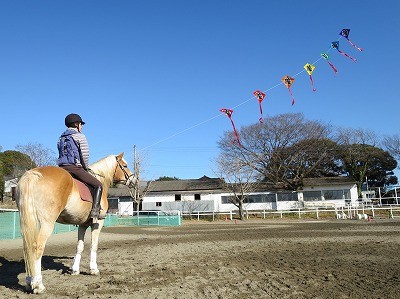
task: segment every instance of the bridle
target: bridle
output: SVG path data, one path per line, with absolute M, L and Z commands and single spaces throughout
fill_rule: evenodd
M 126 180 L 114 180 L 114 183 L 121 183 L 125 185 L 128 185 L 132 180 L 134 176 L 133 174 L 129 174 L 126 169 L 127 167 L 122 165 L 118 159 L 118 157 L 116 157 L 117 164 L 115 169 L 113 177 L 115 177 L 116 172 L 118 168 L 119 167 L 122 171 L 124 175 L 125 179 Z

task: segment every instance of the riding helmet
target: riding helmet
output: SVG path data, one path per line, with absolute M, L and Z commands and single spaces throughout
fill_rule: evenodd
M 76 122 L 78 122 L 82 123 L 83 126 L 85 123 L 79 115 L 77 114 L 72 113 L 72 114 L 67 115 L 65 118 L 65 125 L 68 127 L 72 124 Z

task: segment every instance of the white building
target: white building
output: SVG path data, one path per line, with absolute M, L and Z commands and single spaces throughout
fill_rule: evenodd
M 338 207 L 356 203 L 358 198 L 357 187 L 356 183 L 351 178 L 345 177 L 331 177 L 327 178 L 323 178 L 303 179 L 304 187 L 300 190 L 296 192 L 279 189 L 275 189 L 269 184 L 265 183 L 259 185 L 255 191 L 246 195 L 244 207 L 247 211 L 264 210 L 288 210 L 298 208 L 317 207 Z M 152 181 L 149 190 L 145 195 L 140 210 L 156 210 L 165 211 L 178 210 L 184 212 L 226 212 L 238 209 L 230 200 L 232 193 L 228 190 L 224 188 L 224 182 L 218 178 L 210 178 L 205 176 L 199 179 L 164 181 Z M 119 213 L 131 214 L 136 208 L 130 199 L 129 192 L 125 189 L 110 188 L 109 197 L 110 207 L 118 208 Z
M 16 187 L 18 183 L 18 178 L 12 178 L 14 179 L 7 180 L 5 181 L 4 186 L 4 192 L 7 193 L 11 193 L 14 188 L 16 188 Z

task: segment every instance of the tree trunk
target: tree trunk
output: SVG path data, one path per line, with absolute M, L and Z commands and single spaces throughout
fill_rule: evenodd
M 243 206 L 243 202 L 244 201 L 240 200 L 238 205 L 239 211 L 239 216 L 240 220 L 244 220 L 244 213 Z

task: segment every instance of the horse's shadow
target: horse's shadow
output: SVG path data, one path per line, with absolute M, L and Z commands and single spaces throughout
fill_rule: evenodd
M 7 260 L 6 258 L 0 256 L 0 285 L 4 286 L 9 289 L 25 291 L 25 282 L 22 286 L 19 282 L 18 275 L 25 272 L 25 267 L 24 260 L 14 261 Z M 69 272 L 69 268 L 63 263 L 58 260 L 70 259 L 70 257 L 61 256 L 42 256 L 42 269 L 49 269 L 59 271 L 63 274 Z

